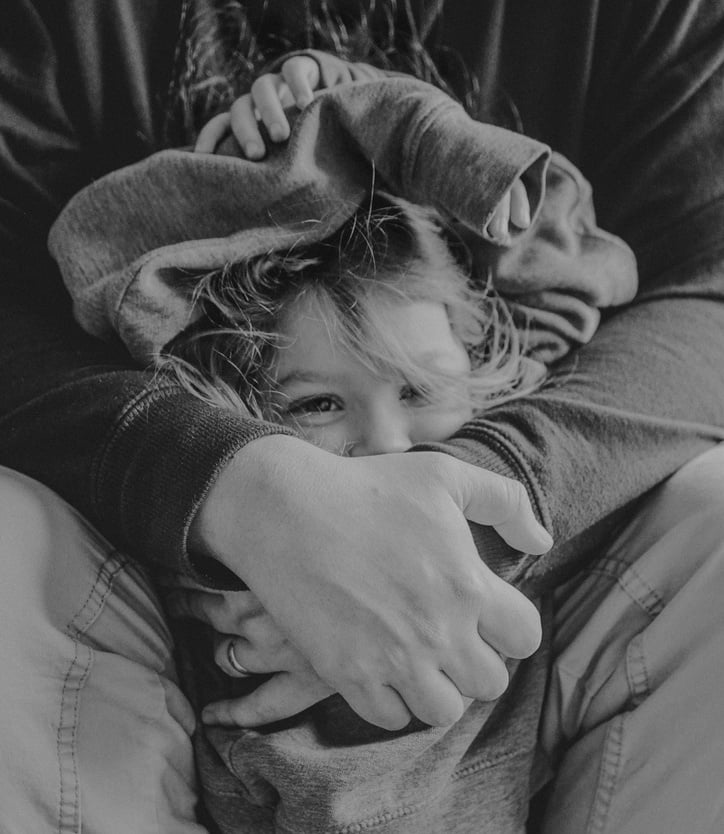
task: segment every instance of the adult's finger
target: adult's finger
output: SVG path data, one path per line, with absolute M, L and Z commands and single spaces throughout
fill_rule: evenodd
M 441 674 L 439 670 L 434 670 L 427 674 L 410 677 L 411 685 L 406 692 L 405 703 L 410 712 L 425 723 L 434 726 L 449 726 L 459 720 L 469 702 L 461 696 L 460 680 L 453 681 L 445 674 Z M 405 717 L 401 715 L 401 720 Z
M 503 659 L 498 652 L 476 635 L 466 635 L 455 648 L 455 652 L 443 659 L 442 671 L 452 680 L 462 696 L 468 699 L 472 698 L 483 701 L 490 701 L 499 698 L 507 688 L 509 681 L 509 675 Z
M 258 126 L 251 95 L 247 94 L 236 99 L 232 104 L 229 112 L 231 129 L 246 157 L 251 160 L 258 160 L 264 157 L 266 148 Z
M 538 521 L 533 510 L 528 494 L 521 482 L 451 458 L 451 465 L 448 469 L 448 487 L 466 518 L 479 524 L 492 526 L 510 546 L 523 552 L 539 555 L 548 551 L 553 545 L 552 537 Z
M 217 635 L 214 648 L 214 659 L 217 666 L 227 675 L 231 677 L 244 678 L 263 672 L 255 669 L 247 665 L 248 659 L 243 656 L 244 640 L 226 635 Z
M 240 632 L 241 624 L 245 619 L 258 615 L 263 609 L 258 599 L 250 592 L 223 593 L 189 589 L 177 589 L 168 593 L 165 600 L 167 611 L 172 617 L 195 619 L 210 625 L 218 632 L 235 634 Z
M 540 615 L 536 606 L 517 589 L 496 575 L 483 565 L 486 577 L 480 588 L 482 599 L 478 624 L 478 632 L 488 645 L 504 656 L 516 659 L 524 659 L 531 655 L 538 649 L 542 636 L 542 631 Z
M 308 56 L 299 55 L 291 58 L 284 62 L 281 69 L 281 74 L 289 89 L 296 105 L 301 109 L 311 103 L 313 99 L 313 91 L 318 87 L 320 80 L 319 66 L 316 61 Z
M 411 719 L 412 715 L 411 711 L 396 690 L 388 685 L 381 685 L 367 681 L 363 684 L 359 684 L 349 681 L 345 687 L 343 696 L 351 708 L 367 722 L 391 731 L 399 730 L 405 727 Z
M 218 145 L 225 136 L 229 133 L 231 124 L 231 118 L 228 111 L 216 115 L 205 124 L 198 134 L 194 148 L 194 152 L 209 153 L 214 153 Z
M 316 676 L 301 676 L 293 673 L 281 672 L 266 681 L 250 694 L 241 698 L 219 701 L 207 705 L 202 712 L 202 721 L 206 724 L 228 726 L 255 727 L 291 717 L 296 714 L 333 694 L 333 690 Z
M 290 127 L 280 99 L 280 89 L 282 82 L 281 75 L 268 73 L 261 76 L 254 81 L 251 88 L 251 95 L 254 106 L 258 112 L 261 119 L 266 127 L 272 141 L 279 142 L 286 140 L 290 133 Z
M 260 647 L 243 638 L 236 635 L 218 635 L 214 641 L 214 658 L 217 665 L 228 675 L 238 677 L 243 677 L 234 663 L 234 659 L 252 674 L 265 674 L 273 672 L 286 671 L 303 668 L 307 665 L 296 650 L 287 642 L 281 641 L 273 646 Z

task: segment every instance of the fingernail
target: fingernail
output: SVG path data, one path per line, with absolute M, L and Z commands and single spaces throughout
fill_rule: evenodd
M 263 149 L 258 143 L 252 142 L 248 142 L 244 147 L 245 153 L 248 158 L 253 159 L 259 158 L 263 156 Z
M 201 719 L 204 724 L 211 724 L 215 723 L 215 714 L 213 710 L 209 708 L 204 708 L 201 715 Z

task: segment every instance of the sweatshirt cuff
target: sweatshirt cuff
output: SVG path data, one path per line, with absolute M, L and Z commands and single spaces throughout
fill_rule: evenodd
M 94 510 L 113 539 L 123 545 L 128 552 L 144 564 L 154 564 L 183 573 L 206 586 L 229 589 L 240 589 L 244 583 L 215 560 L 196 556 L 188 551 L 188 532 L 194 517 L 219 473 L 234 455 L 250 441 L 273 434 L 294 434 L 291 430 L 279 425 L 245 418 L 235 413 L 207 405 L 176 386 L 148 388 L 126 408 L 94 465 Z

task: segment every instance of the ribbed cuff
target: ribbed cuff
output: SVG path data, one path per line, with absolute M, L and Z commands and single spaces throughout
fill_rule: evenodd
M 192 557 L 187 548 L 188 531 L 197 511 L 222 468 L 247 442 L 272 434 L 293 434 L 283 426 L 244 418 L 234 413 L 206 405 L 178 387 L 154 387 L 145 391 L 126 409 L 94 467 L 94 509 L 112 535 L 141 562 L 158 564 L 182 572 L 207 585 L 230 588 L 240 586 L 227 570 L 211 560 Z

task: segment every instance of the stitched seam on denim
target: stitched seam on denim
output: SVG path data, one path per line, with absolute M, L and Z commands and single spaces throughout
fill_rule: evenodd
M 604 834 L 611 804 L 617 781 L 622 754 L 622 742 L 625 717 L 620 715 L 607 729 L 600 769 L 598 782 L 585 834 Z
M 74 638 L 74 656 L 68 668 L 62 688 L 58 731 L 56 738 L 56 746 L 58 758 L 60 791 L 58 813 L 58 834 L 78 834 L 81 826 L 80 791 L 78 768 L 76 756 L 76 734 L 78 721 L 80 694 L 90 671 L 93 659 L 93 652 Z M 79 649 L 85 656 L 84 660 L 79 660 Z M 72 719 L 67 722 L 67 715 Z
M 126 568 L 129 560 L 117 551 L 113 551 L 104 561 L 97 571 L 96 578 L 85 600 L 74 617 L 66 626 L 66 632 L 75 638 L 80 637 L 90 628 L 102 611 L 118 574 Z
M 595 564 L 590 570 L 591 574 L 605 575 L 615 580 L 618 585 L 631 600 L 652 617 L 656 617 L 664 609 L 664 601 L 654 588 L 646 582 L 634 567 L 624 560 L 612 556 Z
M 85 599 L 74 616 L 66 625 L 66 632 L 73 641 L 74 655 L 68 667 L 62 686 L 58 729 L 56 739 L 60 786 L 58 816 L 58 834 L 77 834 L 81 826 L 80 790 L 78 767 L 76 755 L 76 743 L 81 693 L 90 673 L 94 657 L 94 650 L 80 642 L 80 638 L 98 617 L 110 592 L 115 577 L 123 568 L 128 560 L 115 553 L 103 562 Z
M 651 692 L 650 681 L 643 648 L 644 634 L 640 633 L 631 640 L 626 653 L 626 674 L 630 692 L 632 705 L 639 706 Z

